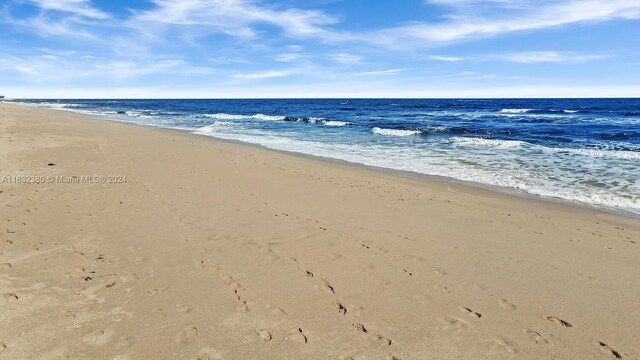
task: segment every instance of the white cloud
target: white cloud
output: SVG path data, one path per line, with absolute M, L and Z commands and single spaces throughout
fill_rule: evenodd
M 184 26 L 204 26 L 212 30 L 223 32 L 229 35 L 247 38 L 255 37 L 258 33 L 251 27 L 255 24 L 266 24 L 278 27 L 288 36 L 298 37 L 321 36 L 327 32 L 321 26 L 335 23 L 337 20 L 320 11 L 291 8 L 281 10 L 273 7 L 261 6 L 251 0 L 188 0 L 184 1 L 164 0 L 152 0 L 156 7 L 150 10 L 138 12 L 131 23 L 144 22 Z
M 461 61 L 466 59 L 462 57 L 452 56 L 434 55 L 430 55 L 426 57 L 426 59 L 435 61 L 452 62 L 456 62 Z
M 70 13 L 82 17 L 103 20 L 109 18 L 108 14 L 92 7 L 89 0 L 29 0 L 35 5 L 45 10 L 50 10 Z
M 13 56 L 0 54 L 0 71 L 16 71 L 24 75 L 30 82 L 43 83 L 67 83 L 76 79 L 91 78 L 96 78 L 112 80 L 126 80 L 146 75 L 160 73 L 164 74 L 197 75 L 214 73 L 213 68 L 194 66 L 181 59 L 173 58 L 156 58 L 140 61 L 99 58 L 91 56 L 79 55 L 72 51 L 67 54 L 61 53 L 56 54 L 45 53 L 41 55 L 29 56 Z
M 563 26 L 571 24 L 600 22 L 615 19 L 633 19 L 640 18 L 640 0 L 596 0 L 540 1 L 533 6 L 527 6 L 517 7 L 512 5 L 523 3 L 514 1 L 459 1 L 454 1 L 456 12 L 448 15 L 448 21 L 433 23 L 418 22 L 393 28 L 384 29 L 360 35 L 362 40 L 385 45 L 391 47 L 398 47 L 404 45 L 419 46 L 431 45 L 477 38 L 496 36 L 502 34 L 521 31 L 542 29 Z M 479 15 L 488 2 L 510 8 L 503 14 Z
M 96 41 L 101 40 L 90 31 L 90 26 L 100 23 L 104 25 L 106 20 L 111 20 L 110 15 L 91 6 L 90 0 L 24 0 L 41 10 L 37 14 L 31 17 L 17 18 L 13 17 L 9 10 L 11 8 L 8 3 L 0 12 L 0 22 L 3 22 L 10 26 L 17 28 L 24 28 L 42 37 L 55 36 Z M 20 0 L 13 0 L 17 2 Z
M 232 75 L 234 78 L 243 79 L 262 79 L 271 78 L 282 77 L 290 75 L 290 73 L 282 71 L 263 71 L 261 72 L 245 73 Z
M 296 53 L 285 53 L 283 54 L 279 54 L 274 57 L 275 62 L 276 61 L 283 62 L 292 62 L 300 58 L 302 54 Z
M 157 30 L 163 27 L 185 34 L 189 41 L 209 32 L 217 32 L 249 40 L 258 37 L 266 25 L 277 28 L 287 37 L 313 39 L 334 44 L 341 43 L 364 42 L 376 47 L 412 50 L 443 45 L 455 42 L 497 36 L 510 33 L 558 27 L 572 24 L 601 22 L 616 19 L 640 19 L 640 0 L 429 0 L 429 4 L 447 7 L 442 20 L 429 22 L 419 21 L 388 28 L 361 32 L 339 31 L 330 27 L 338 24 L 338 18 L 319 10 L 310 10 L 272 5 L 256 0 L 149 0 L 154 6 L 148 10 L 136 10 L 127 20 L 111 19 L 108 14 L 92 6 L 90 0 L 20 0 L 30 2 L 47 11 L 60 11 L 74 14 L 68 18 L 56 19 L 40 15 L 30 19 L 12 22 L 13 24 L 29 27 L 42 34 L 97 39 L 88 31 L 92 28 L 75 26 L 78 20 L 86 22 L 110 19 L 109 26 L 134 28 L 161 43 L 164 38 Z M 289 45 L 289 52 L 302 52 L 302 45 Z M 430 60 L 445 61 L 455 61 L 453 57 L 434 57 Z M 344 56 L 343 63 L 349 63 L 349 59 Z
M 612 54 L 604 53 L 595 53 L 591 54 L 587 53 L 552 51 L 527 51 L 525 52 L 518 52 L 491 54 L 476 55 L 463 57 L 440 55 L 429 55 L 424 58 L 428 60 L 448 62 L 471 61 L 479 61 L 483 62 L 490 61 L 502 61 L 526 64 L 533 63 L 579 63 L 588 61 L 601 60 L 610 58 Z
M 506 61 L 518 63 L 543 63 L 547 62 L 554 63 L 576 63 L 594 60 L 603 60 L 612 56 L 608 54 L 584 54 L 568 52 L 546 51 L 530 51 L 532 52 L 509 53 L 510 54 L 497 55 L 496 58 Z
M 361 62 L 362 58 L 363 57 L 347 53 L 339 53 L 332 56 L 331 59 L 339 63 L 350 65 L 356 64 Z
M 389 69 L 385 70 L 371 71 L 361 72 L 355 73 L 355 75 L 366 76 L 386 75 L 390 75 L 406 71 L 409 69 L 405 69 L 403 68 L 401 69 Z
M 304 46 L 300 45 L 289 45 L 286 47 L 290 50 L 288 51 L 296 52 L 300 52 L 304 50 Z

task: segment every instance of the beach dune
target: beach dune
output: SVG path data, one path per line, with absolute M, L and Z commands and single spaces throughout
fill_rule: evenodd
M 0 103 L 0 359 L 595 359 L 640 359 L 640 221 L 595 210 L 512 196 L 466 186 L 385 173 L 175 131 L 92 119 L 79 114 Z

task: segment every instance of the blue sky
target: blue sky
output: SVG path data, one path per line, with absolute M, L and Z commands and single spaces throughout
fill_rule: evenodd
M 535 97 L 640 96 L 640 0 L 243 0 L 0 0 L 0 93 L 9 97 L 144 98 L 333 97 Z

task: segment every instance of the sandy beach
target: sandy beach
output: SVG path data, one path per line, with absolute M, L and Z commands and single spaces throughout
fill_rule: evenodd
M 640 221 L 595 210 L 505 195 L 482 189 L 390 174 L 169 130 L 92 119 L 83 115 L 0 103 L 0 304 L 0 359 L 576 359 L 640 359 Z

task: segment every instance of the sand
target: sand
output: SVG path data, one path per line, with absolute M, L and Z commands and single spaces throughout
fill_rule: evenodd
M 476 188 L 378 172 L 175 131 L 98 120 L 67 112 L 24 107 L 0 103 L 0 189 L 0 359 L 589 359 L 640 359 L 640 221 L 594 210 L 506 195 Z M 73 182 L 73 176 L 96 176 L 97 182 Z M 46 183 L 10 183 L 21 179 L 33 180 L 42 175 Z

